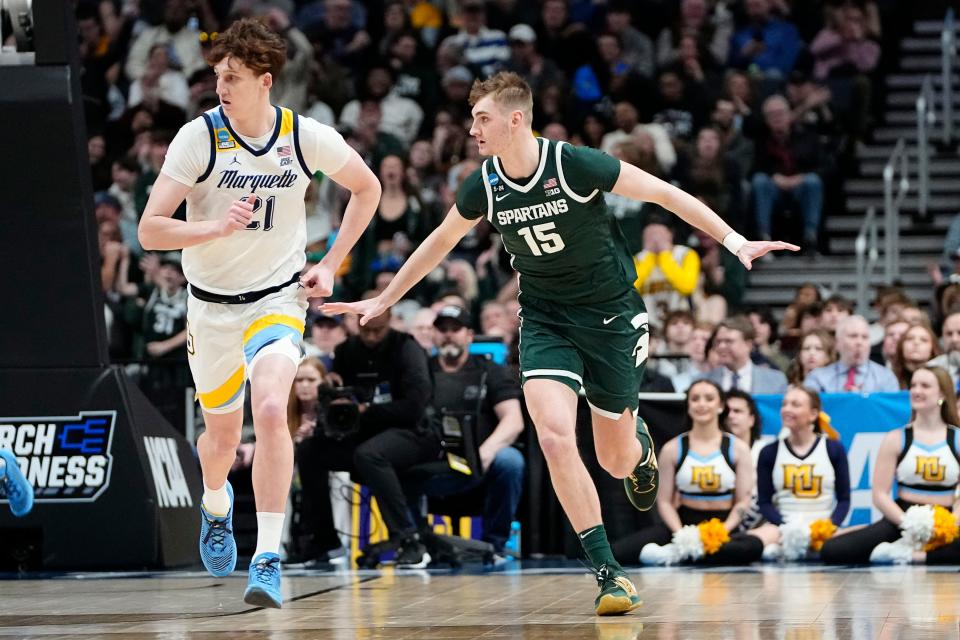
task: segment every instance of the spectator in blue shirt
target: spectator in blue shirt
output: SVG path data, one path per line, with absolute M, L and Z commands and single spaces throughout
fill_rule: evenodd
M 483 0 L 465 0 L 462 6 L 462 29 L 452 39 L 463 51 L 466 62 L 484 77 L 494 74 L 510 59 L 510 51 L 506 34 L 502 31 L 488 28 L 486 24 L 486 8 Z
M 772 16 L 769 0 L 746 0 L 745 7 L 749 22 L 748 26 L 736 31 L 731 41 L 730 58 L 730 66 L 746 69 L 754 65 L 767 76 L 786 78 L 792 70 L 798 54 L 803 47 L 803 43 L 795 26 Z
M 837 348 L 839 355 L 839 361 L 811 371 L 803 385 L 821 393 L 834 393 L 853 392 L 866 393 L 899 391 L 900 387 L 897 378 L 891 370 L 869 360 L 870 346 L 868 324 L 862 316 L 854 315 L 846 318 L 839 323 L 837 329 Z

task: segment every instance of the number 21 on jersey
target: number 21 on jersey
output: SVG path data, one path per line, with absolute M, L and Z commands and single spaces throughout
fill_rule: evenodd
M 541 256 L 545 253 L 550 254 L 556 253 L 562 250 L 565 246 L 562 237 L 557 233 L 552 231 L 556 229 L 556 224 L 553 222 L 549 222 L 518 229 L 518 233 L 526 242 L 534 256 Z
M 266 204 L 263 225 L 263 231 L 270 231 L 273 227 L 274 213 L 276 196 L 270 196 L 265 200 L 255 195 L 255 199 L 253 205 L 252 213 L 256 215 Z M 262 226 L 259 220 L 253 220 L 246 227 L 247 230 L 258 230 Z

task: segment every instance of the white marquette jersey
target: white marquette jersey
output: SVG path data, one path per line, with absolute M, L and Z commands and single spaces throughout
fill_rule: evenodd
M 676 486 L 681 498 L 715 501 L 729 500 L 733 498 L 736 485 L 736 465 L 734 451 L 734 438 L 727 433 L 722 436 L 720 447 L 709 455 L 700 456 L 689 449 L 689 432 L 679 435 L 675 477 Z
M 959 429 L 953 426 L 948 426 L 945 440 L 935 444 L 927 445 L 915 441 L 913 427 L 908 425 L 902 429 L 902 443 L 896 473 L 898 486 L 918 493 L 935 494 L 953 494 L 960 480 L 960 464 L 957 451 Z
M 805 456 L 799 457 L 790 448 L 785 438 L 776 442 L 776 456 L 773 468 L 773 503 L 781 513 L 785 522 L 799 520 L 810 523 L 815 520 L 831 518 L 836 505 L 836 472 L 828 451 L 828 439 L 820 434 L 816 443 Z
M 304 196 L 314 170 L 330 175 L 343 167 L 349 156 L 349 147 L 335 130 L 285 108 L 275 107 L 276 119 L 273 130 L 258 139 L 244 138 L 235 132 L 221 106 L 206 112 L 181 128 L 171 145 L 161 171 L 178 182 L 193 187 L 186 200 L 188 222 L 222 219 L 234 201 L 251 194 L 255 196 L 253 220 L 246 229 L 183 250 L 182 263 L 185 277 L 192 285 L 219 294 L 234 295 L 266 288 L 287 282 L 304 268 L 306 236 Z

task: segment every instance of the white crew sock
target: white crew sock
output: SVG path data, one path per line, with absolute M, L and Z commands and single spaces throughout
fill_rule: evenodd
M 256 558 L 263 553 L 272 553 L 279 554 L 285 514 L 283 513 L 257 512 L 258 533 L 256 550 L 253 557 Z
M 204 492 L 202 502 L 204 508 L 209 514 L 222 517 L 227 515 L 231 507 L 230 502 L 229 495 L 226 488 L 226 482 L 218 489 L 212 489 L 204 484 Z

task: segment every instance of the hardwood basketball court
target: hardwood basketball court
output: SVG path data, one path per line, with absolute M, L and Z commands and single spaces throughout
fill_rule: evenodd
M 215 579 L 201 573 L 171 572 L 156 574 L 71 574 L 44 579 L 11 577 L 0 582 L 0 637 L 32 638 L 245 639 L 417 640 L 515 638 L 534 640 L 588 638 L 601 640 L 759 638 L 960 640 L 960 582 L 955 568 L 894 567 L 828 570 L 818 567 L 759 567 L 740 570 L 648 569 L 631 571 L 645 602 L 635 613 L 619 618 L 597 618 L 591 608 L 596 592 L 594 578 L 575 567 L 522 569 L 508 565 L 507 570 L 488 572 L 349 572 L 337 573 L 285 572 L 285 606 L 281 611 L 251 608 L 241 601 L 246 576 L 238 573 L 227 579 Z

